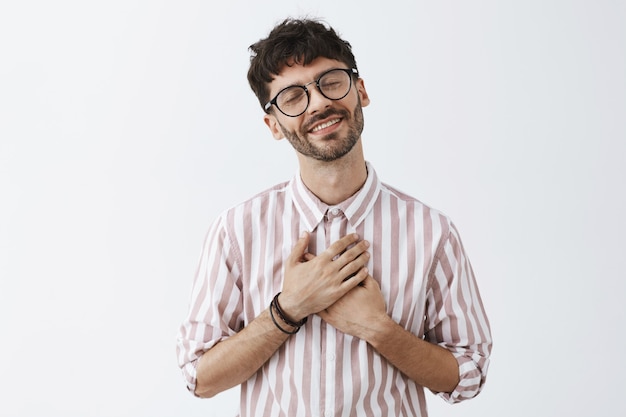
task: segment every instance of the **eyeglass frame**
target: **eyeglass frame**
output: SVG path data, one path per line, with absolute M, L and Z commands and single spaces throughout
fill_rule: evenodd
M 326 98 L 330 100 L 337 101 L 346 97 L 349 93 L 352 87 L 353 81 L 352 76 L 355 75 L 358 79 L 358 70 L 354 68 L 332 68 L 322 73 L 317 79 L 303 85 L 291 85 L 282 89 L 269 101 L 264 105 L 264 110 L 269 113 L 269 108 L 273 105 L 283 114 L 288 117 L 297 117 L 306 112 L 310 104 L 310 96 L 308 86 L 311 84 L 315 84 L 319 92 Z M 320 87 L 319 81 L 330 72 L 338 70 L 342 71 L 349 75 L 350 85 L 346 92 L 342 97 L 334 99 L 326 96 Z M 307 104 L 303 111 L 296 115 L 290 115 L 285 113 L 277 104 L 277 98 L 283 91 L 295 87 L 301 88 L 304 90 L 307 97 Z

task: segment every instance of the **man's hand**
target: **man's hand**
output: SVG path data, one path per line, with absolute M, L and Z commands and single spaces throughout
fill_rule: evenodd
M 316 256 L 306 252 L 309 244 L 309 233 L 304 233 L 294 247 L 286 263 L 283 287 L 279 302 L 286 314 L 294 321 L 298 321 L 307 316 L 322 311 L 334 303 L 367 277 L 368 272 L 365 266 L 370 258 L 367 250 L 369 243 L 363 240 L 359 241 L 359 237 L 356 233 L 348 235 L 335 242 L 324 251 Z
M 366 332 L 373 327 L 373 323 L 378 323 L 385 320 L 389 320 L 386 311 L 385 301 L 378 284 L 369 274 L 361 285 L 357 286 L 326 309 L 317 313 L 321 318 L 334 327 L 344 333 L 363 339 L 368 338 Z

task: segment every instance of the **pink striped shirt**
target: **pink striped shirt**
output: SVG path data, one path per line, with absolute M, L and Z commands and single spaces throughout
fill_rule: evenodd
M 223 213 L 210 228 L 205 242 L 194 283 L 189 314 L 179 330 L 177 350 L 178 361 L 190 391 L 195 389 L 197 360 L 206 350 L 239 331 L 266 309 L 275 294 L 282 289 L 283 265 L 303 230 L 311 232 L 310 253 L 317 254 L 348 233 L 355 232 L 371 243 L 368 268 L 381 287 L 389 315 L 406 329 L 430 342 L 441 345 L 453 353 L 459 364 L 460 383 L 453 392 L 437 394 L 451 403 L 474 397 L 479 393 L 485 381 L 491 347 L 490 329 L 471 267 L 456 229 L 447 216 L 380 182 L 372 166 L 368 163 L 368 178 L 361 191 L 337 206 L 327 206 L 308 190 L 297 174 L 292 181 L 280 184 Z M 241 386 L 240 416 L 427 416 L 424 389 L 409 379 L 364 341 L 341 333 L 314 314 L 298 333 L 290 337 L 258 372 Z

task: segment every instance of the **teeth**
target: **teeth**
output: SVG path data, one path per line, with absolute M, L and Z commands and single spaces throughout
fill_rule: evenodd
M 313 129 L 312 128 L 312 132 L 316 132 L 323 129 L 333 125 L 339 122 L 340 120 L 341 119 L 337 119 L 330 121 L 317 126 Z

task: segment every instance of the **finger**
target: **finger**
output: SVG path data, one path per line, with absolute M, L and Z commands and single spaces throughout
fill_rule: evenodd
M 370 245 L 368 241 L 364 240 L 362 240 L 350 248 L 345 251 L 342 255 L 343 257 L 348 259 L 351 260 L 355 259 L 363 254 L 368 249 Z
M 359 286 L 360 285 L 367 287 L 375 286 L 379 288 L 380 288 L 380 285 L 379 284 L 371 275 L 367 274 L 364 280 L 360 282 Z
M 330 245 L 322 254 L 325 257 L 332 259 L 345 252 L 348 247 L 358 242 L 359 237 L 357 233 L 353 233 L 347 235 Z
M 314 259 L 316 256 L 308 252 L 304 254 L 303 257 L 302 257 L 305 262 L 307 262 Z
M 339 256 L 335 260 L 338 266 L 342 268 L 348 265 L 357 260 L 361 257 L 365 255 L 365 258 L 361 258 L 359 262 L 367 262 L 369 258 L 369 253 L 366 251 L 369 247 L 369 242 L 364 240 L 354 245 Z M 363 266 L 364 264 L 360 265 Z
M 301 235 L 293 247 L 291 252 L 288 258 L 288 262 L 293 265 L 301 261 L 302 258 L 304 257 L 309 244 L 309 233 L 305 231 Z
M 344 278 L 342 286 L 347 287 L 349 289 L 353 288 L 357 286 L 364 286 L 369 276 L 369 271 L 366 267 L 362 267 L 357 271 Z
M 350 261 L 345 264 L 339 271 L 340 275 L 344 277 L 344 280 L 354 275 L 360 271 L 364 267 L 366 267 L 368 262 L 370 258 L 370 254 L 367 252 L 362 252 L 357 258 Z M 340 263 L 339 259 L 337 262 Z

